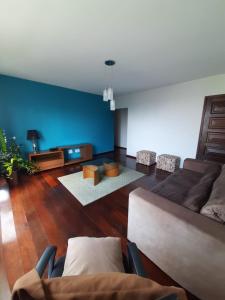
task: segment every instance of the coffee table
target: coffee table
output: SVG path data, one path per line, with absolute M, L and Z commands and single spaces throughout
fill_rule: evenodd
M 101 180 L 100 172 L 98 166 L 92 165 L 86 165 L 84 166 L 83 167 L 83 177 L 84 179 L 89 178 L 93 178 L 94 180 L 94 186 L 98 184 Z
M 102 158 L 90 161 L 80 164 L 83 168 L 83 177 L 84 179 L 89 178 L 93 178 L 94 180 L 94 186 L 98 184 L 101 180 L 101 177 L 104 175 L 108 177 L 114 177 L 119 175 L 119 164 L 110 159 L 106 158 Z
M 114 160 L 104 157 L 103 158 L 99 158 L 94 160 L 84 162 L 80 164 L 81 166 L 92 165 L 99 166 L 103 166 L 105 162 L 106 163 L 113 163 L 114 161 Z
M 119 167 L 119 163 L 113 162 L 109 163 L 104 163 L 104 175 L 110 177 L 115 177 L 119 175 L 120 171 Z

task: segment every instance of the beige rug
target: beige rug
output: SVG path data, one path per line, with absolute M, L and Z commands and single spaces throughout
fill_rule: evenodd
M 98 185 L 94 186 L 93 183 L 93 179 L 83 179 L 83 172 L 74 173 L 72 174 L 60 177 L 58 179 L 70 192 L 73 195 L 78 199 L 80 203 L 84 206 L 93 202 L 98 199 L 103 197 L 115 191 L 144 176 L 144 174 L 136 171 L 132 169 L 120 166 L 120 175 L 116 177 L 103 177 L 101 181 Z

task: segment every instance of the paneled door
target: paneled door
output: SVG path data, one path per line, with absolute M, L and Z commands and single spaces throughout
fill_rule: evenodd
M 203 111 L 201 127 L 200 131 L 198 147 L 197 154 L 197 159 L 202 159 L 221 162 L 221 163 L 225 163 L 225 95 L 215 95 L 213 96 L 209 96 L 205 97 L 205 101 Z

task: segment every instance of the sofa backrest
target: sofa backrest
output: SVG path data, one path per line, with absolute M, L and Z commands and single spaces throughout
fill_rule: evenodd
M 193 171 L 204 174 L 209 167 L 216 166 L 220 169 L 221 169 L 222 164 L 215 162 L 209 161 L 205 161 L 196 159 L 186 158 L 184 161 L 183 167 L 184 169 Z

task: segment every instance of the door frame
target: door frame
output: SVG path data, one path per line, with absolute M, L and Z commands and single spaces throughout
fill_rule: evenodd
M 201 152 L 203 152 L 204 142 L 202 139 L 203 135 L 204 135 L 205 131 L 208 127 L 208 124 L 206 124 L 205 119 L 209 113 L 207 111 L 207 107 L 209 103 L 208 102 L 212 99 L 216 97 L 221 98 L 219 97 L 224 98 L 225 96 L 225 94 L 219 94 L 217 95 L 213 95 L 207 96 L 205 97 L 204 102 L 202 114 L 200 130 L 199 134 L 197 150 L 196 154 L 196 158 L 202 160 L 204 159 L 204 154 Z
M 124 108 L 118 108 L 115 110 L 114 123 L 114 147 L 116 148 L 127 149 L 127 145 L 128 131 L 128 108 L 126 107 L 122 107 Z M 116 137 L 117 131 L 116 133 L 117 128 L 116 119 L 117 116 L 116 115 L 119 111 L 123 111 L 122 110 L 126 111 L 126 147 L 119 145 L 116 144 L 117 141 L 115 140 L 117 139 Z

